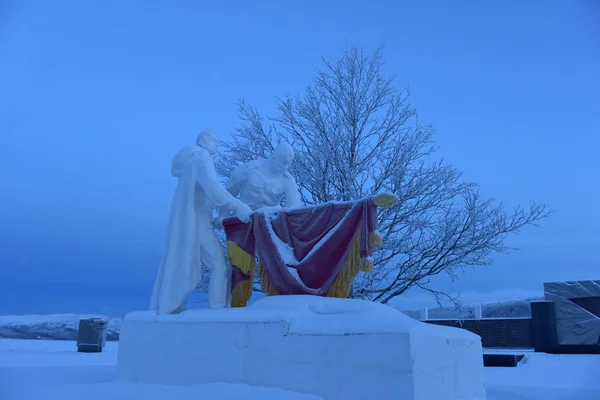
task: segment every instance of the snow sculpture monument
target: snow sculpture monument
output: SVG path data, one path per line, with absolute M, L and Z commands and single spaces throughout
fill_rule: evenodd
M 214 231 L 212 220 L 215 207 L 225 207 L 234 211 L 239 219 L 248 222 L 251 211 L 248 206 L 231 195 L 220 183 L 216 173 L 212 156 L 217 152 L 217 139 L 212 132 L 206 131 L 199 134 L 196 145 L 182 148 L 173 159 L 170 173 L 179 180 L 172 202 L 165 247 L 154 285 L 149 309 L 165 315 L 184 311 L 188 294 L 197 286 L 201 276 L 201 265 L 205 265 L 211 272 L 208 297 L 209 308 L 224 308 L 226 304 L 228 279 L 227 275 L 228 269 L 221 245 Z
M 427 324 L 413 319 L 387 305 L 367 301 L 332 297 L 346 297 L 353 279 L 360 269 L 369 270 L 372 250 L 382 243 L 376 229 L 377 206 L 391 206 L 398 198 L 386 195 L 345 203 L 332 203 L 302 208 L 292 179 L 287 170 L 294 154 L 287 145 L 281 145 L 270 159 L 249 163 L 235 170 L 227 190 L 219 185 L 210 156 L 215 151 L 213 135 L 199 137 L 199 146 L 181 151 L 174 159 L 173 175 L 180 179 L 174 200 L 166 250 L 155 284 L 151 311 L 130 313 L 122 321 L 117 366 L 117 378 L 124 381 L 166 384 L 238 383 L 313 394 L 329 400 L 395 399 L 420 400 L 484 400 L 482 346 L 478 336 L 462 329 Z M 244 306 L 251 288 L 255 260 L 258 256 L 263 288 L 271 295 L 245 307 L 223 308 L 223 274 L 211 285 L 212 309 L 181 311 L 184 297 L 198 280 L 200 260 L 213 264 L 213 271 L 224 271 L 224 253 L 213 232 L 210 217 L 214 206 L 219 207 L 225 217 L 231 210 L 237 214 L 222 221 L 228 237 L 228 252 L 234 266 L 234 305 Z M 277 207 L 284 198 L 287 208 Z

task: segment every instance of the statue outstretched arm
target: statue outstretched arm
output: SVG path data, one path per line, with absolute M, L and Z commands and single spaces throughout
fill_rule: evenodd
M 199 151 L 194 156 L 194 168 L 196 168 L 197 183 L 211 200 L 218 208 L 226 207 L 231 210 L 235 210 L 237 215 L 243 220 L 248 220 L 251 209 L 236 198 L 227 190 L 221 184 L 217 175 L 212 158 L 207 151 Z
M 235 198 L 236 198 L 240 195 L 241 191 L 247 180 L 247 168 L 244 164 L 235 168 L 231 174 L 229 179 L 225 187 L 229 194 Z M 222 220 L 229 217 L 230 212 L 234 210 L 229 206 L 225 205 L 225 206 L 218 207 L 218 216 L 216 221 L 216 225 L 219 226 L 222 224 Z

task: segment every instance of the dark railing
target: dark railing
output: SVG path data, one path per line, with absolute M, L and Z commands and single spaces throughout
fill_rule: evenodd
M 483 347 L 512 348 L 534 348 L 534 343 L 532 339 L 532 318 L 527 318 L 509 319 L 505 318 L 499 319 L 490 319 L 486 318 L 477 320 L 473 319 L 467 320 L 429 320 L 423 321 L 432 324 L 463 328 L 476 334 L 481 337 Z
M 543 352 L 555 354 L 567 354 L 571 353 L 590 354 L 600 354 L 600 345 L 560 345 L 558 340 L 557 327 L 555 316 L 555 307 L 553 301 L 536 301 L 530 303 L 531 309 L 531 317 L 521 318 L 490 318 L 468 319 L 424 319 L 423 322 L 439 325 L 461 328 L 473 332 L 481 337 L 483 348 L 509 348 L 532 349 L 537 352 Z

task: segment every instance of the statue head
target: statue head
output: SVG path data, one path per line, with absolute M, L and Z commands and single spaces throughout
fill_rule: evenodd
M 196 145 L 205 149 L 212 155 L 216 154 L 218 146 L 218 141 L 214 133 L 210 130 L 206 130 L 201 132 L 198 136 L 196 141 Z
M 294 150 L 292 146 L 288 143 L 282 142 L 276 148 L 269 159 L 272 169 L 277 172 L 284 172 L 288 170 L 291 165 L 294 158 Z

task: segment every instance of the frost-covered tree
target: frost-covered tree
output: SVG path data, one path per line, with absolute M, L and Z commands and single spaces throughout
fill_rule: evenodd
M 480 189 L 475 183 L 464 181 L 455 167 L 435 157 L 434 128 L 419 119 L 416 110 L 409 101 L 409 90 L 397 90 L 394 85 L 395 77 L 383 72 L 382 49 L 368 56 L 361 47 L 349 47 L 336 62 L 323 61 L 323 67 L 317 70 L 313 81 L 301 95 L 278 98 L 278 113 L 266 123 L 258 111 L 243 100 L 238 103 L 238 113 L 242 122 L 230 141 L 223 143 L 224 153 L 216 164 L 224 176 L 230 173 L 233 165 L 269 156 L 279 141 L 288 141 L 297 150 L 292 172 L 298 182 L 303 200 L 307 205 L 336 200 L 350 200 L 384 192 L 392 193 L 400 197 L 397 206 L 379 210 L 380 231 L 384 239 L 384 247 L 374 255 L 374 272 L 358 275 L 351 296 L 385 303 L 414 286 L 430 291 L 437 296 L 448 296 L 429 287 L 429 278 L 442 273 L 455 277 L 464 267 L 489 265 L 494 254 L 511 250 L 504 242 L 507 235 L 550 215 L 550 209 L 544 204 L 531 203 L 527 208 L 519 207 L 509 210 L 500 202 L 482 197 Z

